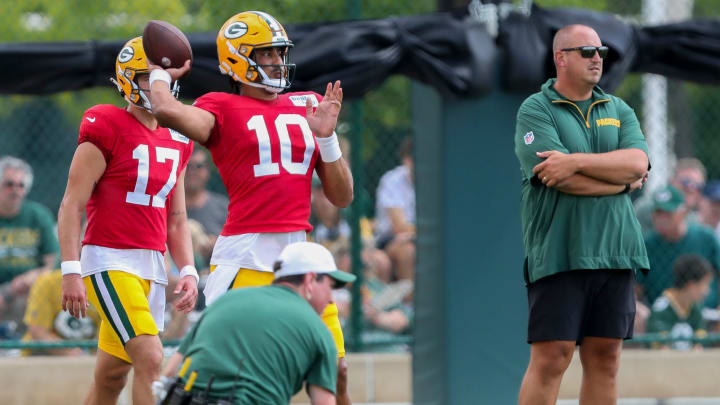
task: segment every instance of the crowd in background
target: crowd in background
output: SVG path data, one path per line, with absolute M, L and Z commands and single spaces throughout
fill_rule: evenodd
M 720 180 L 707 181 L 705 166 L 696 158 L 684 158 L 678 160 L 673 174 L 668 184 L 635 201 L 636 212 L 644 231 L 644 235 L 651 271 L 646 274 L 638 274 L 636 319 L 635 326 L 636 333 L 658 333 L 663 337 L 671 338 L 668 342 L 652 344 L 658 347 L 672 347 L 678 349 L 702 348 L 692 338 L 703 338 L 710 332 L 720 332 L 718 305 L 718 270 L 720 266 Z
M 692 158 L 678 160 L 674 174 L 667 185 L 635 200 L 636 213 L 645 233 L 645 242 L 652 270 L 646 274 L 638 273 L 635 333 L 656 333 L 673 339 L 650 346 L 680 349 L 701 348 L 692 338 L 706 336 L 708 332 L 720 332 L 720 316 L 718 295 L 720 260 L 720 180 L 706 181 L 706 170 L 699 160 Z M 79 320 L 62 311 L 60 301 L 62 276 L 57 268 L 59 253 L 54 216 L 46 207 L 25 198 L 33 183 L 33 169 L 21 159 L 7 156 L 0 159 L 0 338 L 29 340 L 93 339 L 99 321 L 98 312 L 91 310 L 87 318 Z M 365 336 L 376 338 L 410 334 L 413 321 L 413 296 L 415 261 L 415 200 L 411 141 L 407 138 L 399 148 L 398 165 L 383 175 L 376 190 L 375 217 L 360 220 L 363 274 L 362 296 Z M 213 244 L 220 233 L 227 214 L 228 197 L 206 189 L 213 167 L 205 148 L 196 148 L 189 162 L 185 179 L 186 201 L 197 267 L 201 270 L 201 283 L 207 275 Z M 312 184 L 311 221 L 315 228 L 308 238 L 328 247 L 341 270 L 352 272 L 350 241 L 351 228 L 346 218 L 348 209 L 343 210 L 329 203 L 318 178 Z M 205 308 L 201 295 L 196 310 L 187 315 L 169 310 L 163 339 L 180 339 Z M 349 288 L 333 292 L 345 327 L 352 309 Z M 82 353 L 82 349 L 70 348 L 35 352 L 71 355 Z M 171 287 L 178 270 L 168 261 Z
M 96 311 L 91 308 L 86 318 L 76 319 L 61 309 L 61 290 L 62 276 L 59 269 L 59 253 L 55 217 L 48 208 L 25 198 L 32 185 L 33 169 L 21 159 L 5 156 L 0 159 L 0 284 L 0 340 L 41 341 L 95 339 L 100 319 Z M 362 241 L 361 261 L 363 266 L 362 307 L 364 336 L 380 340 L 410 333 L 413 317 L 412 303 L 415 265 L 415 199 L 411 140 L 407 138 L 399 148 L 399 165 L 383 175 L 377 188 L 375 218 L 362 218 L 360 226 Z M 186 204 L 194 251 L 196 267 L 200 270 L 200 291 L 209 272 L 210 258 L 215 241 L 222 230 L 228 211 L 228 197 L 208 190 L 207 185 L 214 167 L 205 148 L 196 147 L 187 167 L 185 179 Z M 353 272 L 350 246 L 351 228 L 346 219 L 349 209 L 340 209 L 329 202 L 324 193 L 319 178 L 315 176 L 312 187 L 311 222 L 314 228 L 307 238 L 322 244 L 332 252 L 340 270 Z M 199 317 L 205 306 L 201 293 L 195 310 L 187 315 L 172 309 L 173 305 L 167 305 L 166 325 L 161 337 L 167 340 L 180 339 Z M 333 296 L 338 305 L 343 326 L 347 329 L 351 308 L 350 287 L 334 291 Z M 45 350 L 23 350 L 21 354 L 43 354 L 74 355 L 84 353 L 79 347 Z M 178 271 L 168 258 L 169 288 L 177 281 Z M 404 345 L 392 345 L 390 350 L 407 349 Z M 346 157 L 348 143 L 344 142 Z

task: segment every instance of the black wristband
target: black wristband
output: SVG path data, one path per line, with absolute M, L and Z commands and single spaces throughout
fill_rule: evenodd
M 631 188 L 631 184 L 629 183 L 627 184 L 626 184 L 624 189 L 619 193 L 617 194 L 626 194 L 630 192 Z

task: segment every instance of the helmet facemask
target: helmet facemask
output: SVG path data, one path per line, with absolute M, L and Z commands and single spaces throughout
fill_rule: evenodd
M 289 63 L 289 52 L 293 45 L 289 42 L 283 45 L 261 44 L 255 46 L 245 45 L 241 45 L 238 50 L 238 55 L 246 61 L 248 65 L 246 76 L 243 82 L 248 85 L 261 88 L 273 93 L 279 93 L 290 87 L 295 73 L 296 65 Z M 255 61 L 256 57 L 256 52 L 268 48 L 282 48 L 282 64 L 259 64 Z M 281 77 L 277 78 L 270 77 L 275 69 L 279 69 L 282 73 Z M 248 54 L 246 47 L 252 49 L 247 57 L 243 55 Z

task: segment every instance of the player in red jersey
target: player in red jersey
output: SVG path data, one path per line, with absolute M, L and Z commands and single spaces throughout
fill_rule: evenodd
M 215 245 L 211 260 L 211 272 L 204 293 L 209 304 L 230 288 L 270 284 L 273 278 L 272 265 L 283 248 L 290 243 L 306 240 L 306 233 L 312 229 L 309 223 L 311 186 L 313 170 L 317 171 L 328 199 L 337 206 L 346 207 L 353 199 L 352 175 L 342 156 L 334 130 L 342 101 L 341 83 L 328 84 L 324 97 L 312 92 L 277 94 L 290 87 L 290 79 L 295 66 L 287 63 L 288 51 L 292 44 L 281 24 L 271 16 L 263 12 L 251 11 L 234 15 L 220 29 L 217 39 L 218 54 L 221 72 L 229 76 L 234 89 L 234 93 L 210 93 L 201 97 L 191 106 L 180 103 L 170 95 L 169 86 L 171 79 L 181 77 L 189 68 L 189 60 L 183 68 L 165 70 L 151 65 L 151 85 L 156 103 L 153 113 L 161 124 L 180 131 L 209 149 L 229 194 L 230 201 L 227 221 Z M 346 388 L 345 350 L 335 304 L 330 304 L 323 316 L 335 338 L 339 354 L 338 403 L 349 403 Z
M 163 254 L 167 246 L 177 266 L 183 270 L 174 294 L 182 293 L 175 305 L 176 309 L 189 312 L 194 306 L 197 295 L 197 273 L 192 265 L 193 256 L 185 209 L 184 180 L 185 169 L 194 144 L 177 132 L 160 127 L 150 111 L 152 98 L 149 91 L 147 63 L 141 37 L 126 42 L 116 60 L 116 86 L 128 102 L 126 110 L 110 105 L 97 105 L 86 111 L 82 118 L 77 148 L 71 164 L 66 191 L 58 215 L 58 229 L 62 260 L 62 305 L 75 317 L 84 317 L 89 300 L 102 315 L 94 381 L 85 404 L 115 404 L 125 384 L 130 367 L 134 367 L 133 404 L 153 404 L 151 385 L 160 373 L 163 352 L 158 333 L 162 330 L 167 279 Z M 88 224 L 79 256 L 82 210 L 86 209 Z

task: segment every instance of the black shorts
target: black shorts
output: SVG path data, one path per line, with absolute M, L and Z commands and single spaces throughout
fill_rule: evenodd
M 577 270 L 563 272 L 542 278 L 528 285 L 529 318 L 528 327 L 528 343 L 543 341 L 575 341 L 579 346 L 585 336 L 630 339 L 633 335 L 635 308 L 635 276 L 632 270 Z

